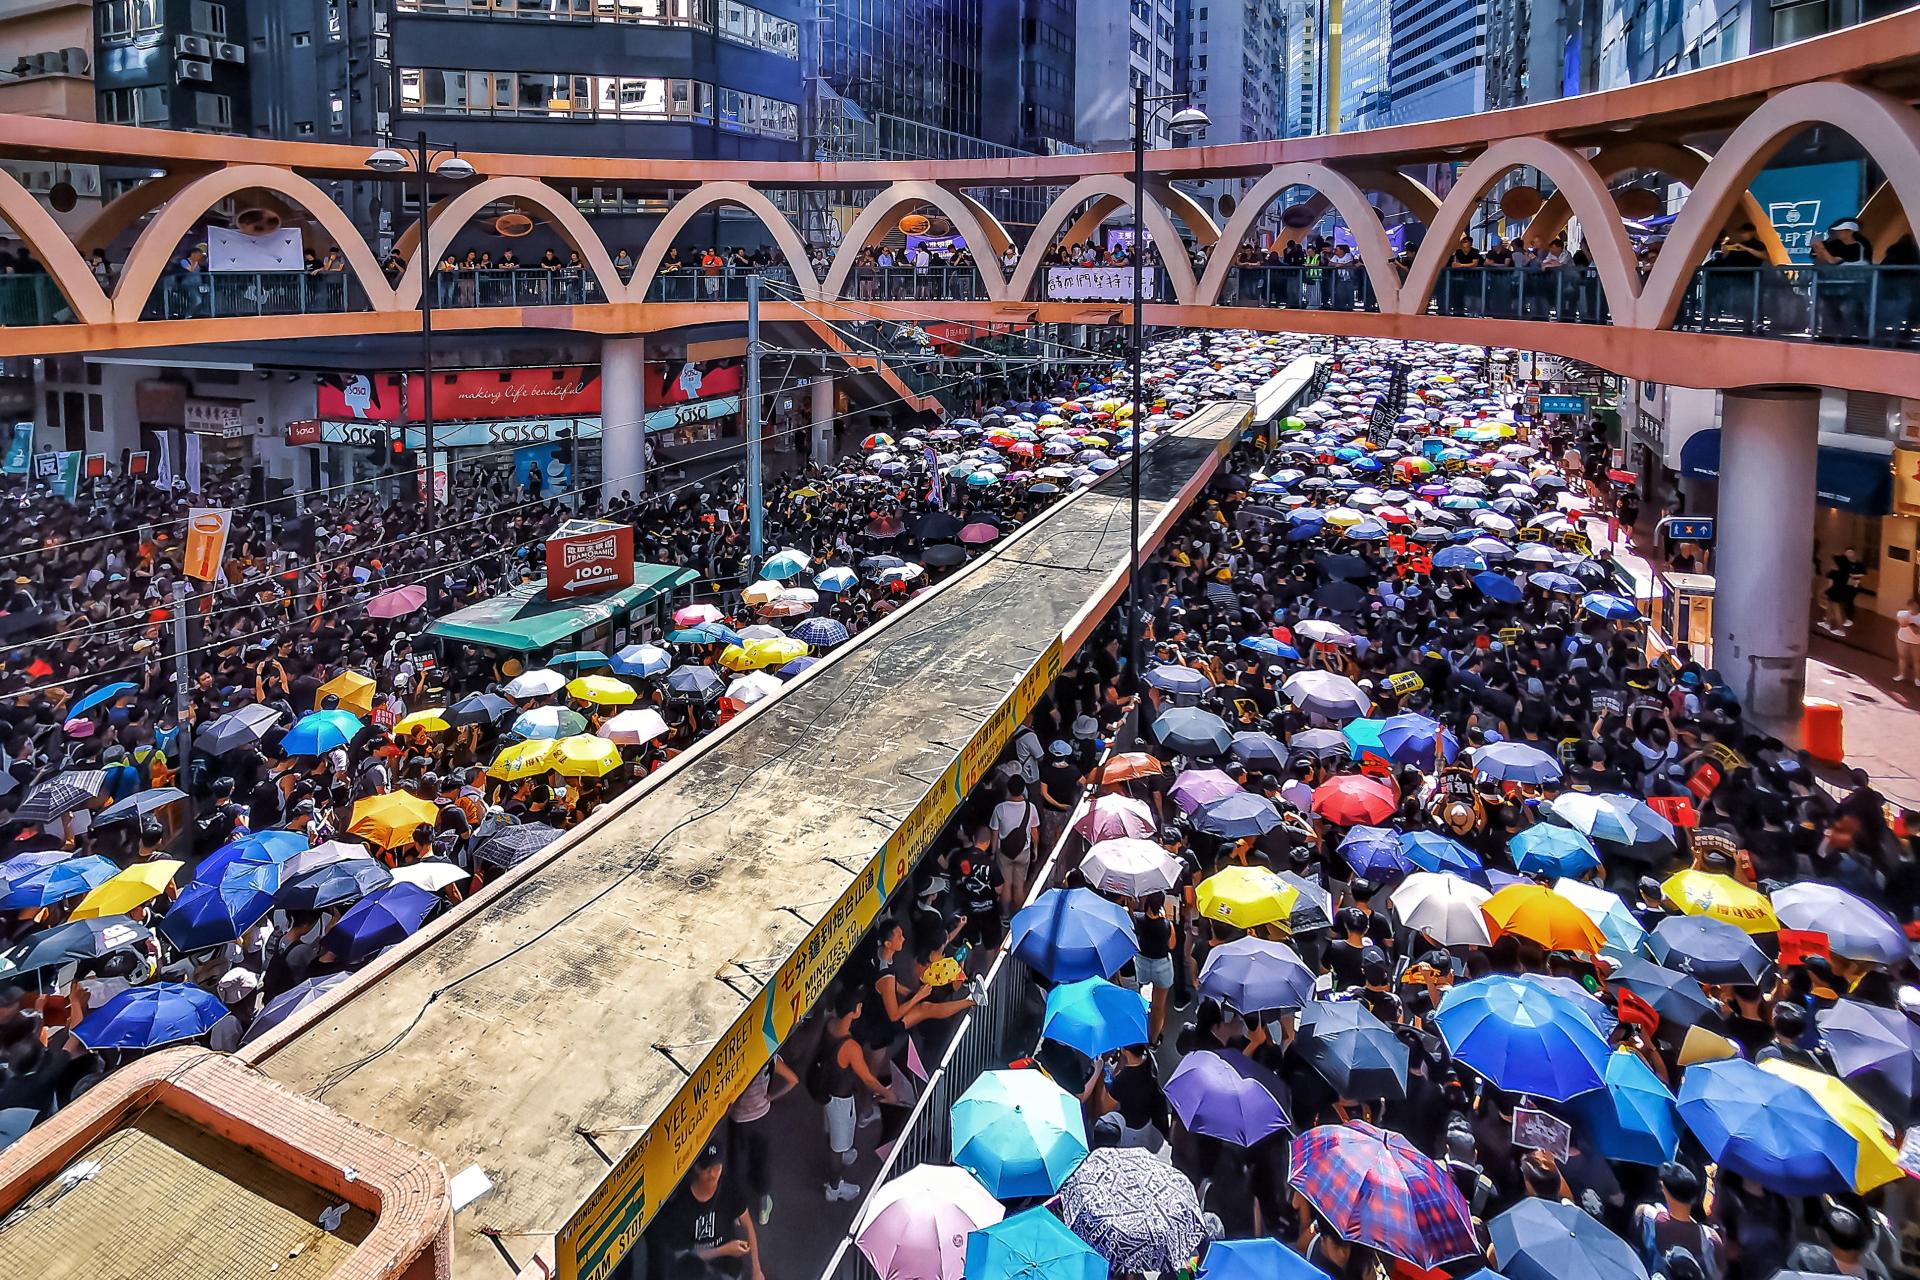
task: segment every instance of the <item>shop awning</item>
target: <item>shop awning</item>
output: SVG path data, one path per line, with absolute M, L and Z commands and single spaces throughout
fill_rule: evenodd
M 634 584 L 591 600 L 556 602 L 545 599 L 545 578 L 522 585 L 478 604 L 471 605 L 430 623 L 425 632 L 430 636 L 516 652 L 526 652 L 559 646 L 576 634 L 635 609 L 699 577 L 695 569 L 636 562 Z
M 1891 509 L 1891 470 L 1888 457 L 1883 454 L 1821 445 L 1817 454 L 1815 485 L 1820 504 L 1868 516 L 1885 516 Z M 1695 433 L 1683 443 L 1680 453 L 1681 473 L 1689 477 L 1719 479 L 1721 431 L 1716 428 Z

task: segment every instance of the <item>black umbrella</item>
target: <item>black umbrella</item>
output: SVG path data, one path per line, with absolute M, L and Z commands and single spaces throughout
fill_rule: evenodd
M 921 558 L 923 564 L 928 567 L 954 567 L 964 562 L 967 557 L 967 548 L 957 543 L 942 543 L 927 548 Z
M 0 981 L 9 981 L 21 975 L 74 962 L 91 961 L 114 951 L 144 943 L 153 936 L 147 927 L 124 916 L 106 916 L 73 921 L 36 933 L 0 953 Z
M 213 720 L 195 734 L 193 746 L 213 756 L 225 755 L 256 743 L 282 718 L 282 712 L 274 707 L 255 703 L 237 709 Z
M 1376 570 L 1361 557 L 1341 554 L 1329 554 L 1319 558 L 1317 564 L 1322 573 L 1334 581 L 1348 581 L 1369 579 L 1376 576 Z
M 475 861 L 500 869 L 506 869 L 517 865 L 557 840 L 563 832 L 543 824 L 515 824 L 501 829 L 483 839 L 474 847 L 473 854 Z
M 667 690 L 675 698 L 686 701 L 710 701 L 719 698 L 723 685 L 721 678 L 712 669 L 702 666 L 683 666 L 669 673 L 666 679 Z
M 513 703 L 500 695 L 489 693 L 475 693 L 462 698 L 450 705 L 442 714 L 442 718 L 452 727 L 480 724 L 492 724 L 516 709 Z
M 1186 756 L 1195 757 L 1217 756 L 1226 752 L 1232 744 L 1232 734 L 1219 716 L 1195 707 L 1176 707 L 1165 712 L 1153 724 L 1153 733 L 1157 741 Z
M 1834 1006 L 1815 1014 L 1822 1042 L 1839 1075 L 1900 1129 L 1920 1122 L 1920 1027 L 1899 1011 L 1843 999 Z
M 1294 1047 L 1342 1098 L 1356 1100 L 1376 1098 L 1396 1100 L 1405 1098 L 1410 1051 L 1391 1029 L 1357 1001 L 1315 1002 L 1302 1011 Z
M 1759 985 L 1772 964 L 1749 936 L 1732 924 L 1706 917 L 1676 916 L 1662 920 L 1649 935 L 1648 944 L 1655 959 L 1669 968 L 1688 974 L 1702 982 L 1717 984 Z
M 1366 590 L 1350 581 L 1333 581 L 1319 587 L 1313 593 L 1313 599 L 1335 611 L 1342 613 L 1354 613 L 1359 611 L 1368 594 Z
M 274 895 L 274 906 L 287 910 L 317 910 L 358 899 L 393 882 L 393 876 L 385 866 L 371 859 L 356 858 L 329 864 L 301 874 L 282 884 Z
M 1654 1009 L 1662 1019 L 1683 1027 L 1704 1023 L 1712 1027 L 1720 1022 L 1718 1010 L 1705 994 L 1698 979 L 1680 971 L 1666 967 L 1636 956 L 1623 960 L 1609 981 L 1639 997 Z
M 99 796 L 105 784 L 105 770 L 77 770 L 64 772 L 38 786 L 29 794 L 16 812 L 15 817 L 22 822 L 50 823 L 82 807 Z
M 939 541 L 953 538 L 963 526 L 963 521 L 944 511 L 934 511 L 921 516 L 915 524 L 915 535 L 924 542 Z

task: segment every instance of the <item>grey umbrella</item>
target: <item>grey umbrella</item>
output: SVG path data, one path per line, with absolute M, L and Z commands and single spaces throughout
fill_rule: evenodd
M 257 703 L 241 707 L 210 722 L 194 735 L 194 747 L 216 757 L 227 754 L 258 742 L 282 717 L 282 712 L 272 707 Z
M 1153 734 L 1157 741 L 1185 755 L 1192 757 L 1210 757 L 1225 753 L 1231 746 L 1233 736 L 1220 716 L 1192 707 L 1177 707 L 1163 713 L 1153 724 Z
M 186 798 L 186 793 L 177 788 L 169 786 L 142 790 L 114 803 L 100 813 L 95 821 L 96 825 L 143 816 L 167 805 Z
M 1207 1236 L 1191 1182 L 1142 1148 L 1106 1148 L 1093 1149 L 1061 1188 L 1059 1206 L 1065 1226 L 1107 1260 L 1114 1273 L 1171 1273 L 1187 1264 Z
M 1920 1121 L 1920 1028 L 1901 1012 L 1852 1000 L 1843 1000 L 1815 1015 L 1822 1043 L 1839 1075 L 1901 1129 Z
M 15 817 L 22 822 L 50 823 L 84 806 L 99 795 L 105 784 L 105 770 L 68 770 L 39 785 L 29 794 L 16 812 Z

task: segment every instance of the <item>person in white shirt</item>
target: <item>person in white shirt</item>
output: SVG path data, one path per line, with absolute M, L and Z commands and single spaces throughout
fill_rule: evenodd
M 1897 672 L 1894 678 L 1895 683 L 1911 681 L 1920 684 L 1920 595 L 1913 595 L 1895 615 L 1896 625 L 1895 647 L 1897 659 Z
M 1016 775 L 1007 779 L 1008 798 L 995 806 L 988 822 L 993 836 L 993 851 L 1003 880 L 998 890 L 1003 910 L 1009 914 L 1025 901 L 1032 862 L 1039 842 L 1039 815 L 1037 807 L 1028 799 L 1025 778 Z

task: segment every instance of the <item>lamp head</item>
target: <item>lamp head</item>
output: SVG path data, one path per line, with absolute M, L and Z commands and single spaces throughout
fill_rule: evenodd
M 381 148 L 369 154 L 365 161 L 366 167 L 375 171 L 385 173 L 393 173 L 405 171 L 411 167 L 408 157 L 399 151 L 391 148 Z
M 1177 136 L 1192 136 L 1204 131 L 1210 127 L 1211 121 L 1205 112 L 1196 107 L 1188 106 L 1174 113 L 1169 120 L 1169 128 L 1171 133 Z
M 461 181 L 473 177 L 476 171 L 473 165 L 458 155 L 454 155 L 441 160 L 432 171 L 438 176 L 455 181 Z

